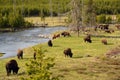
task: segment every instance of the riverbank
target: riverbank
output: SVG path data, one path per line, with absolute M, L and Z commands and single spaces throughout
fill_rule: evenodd
M 52 35 L 54 32 L 62 30 L 66 30 L 68 28 L 64 27 L 49 27 L 45 28 L 40 27 L 36 28 L 32 28 L 24 30 L 13 32 L 4 33 L 0 33 L 0 52 L 5 53 L 7 53 L 1 58 L 5 58 L 11 56 L 15 56 L 17 51 L 17 49 L 21 48 L 19 49 L 21 49 L 31 46 L 42 43 L 47 42 L 49 39 L 49 37 L 44 37 L 44 38 L 40 36 L 40 35 L 44 36 L 42 35 L 48 36 Z
M 26 19 L 24 20 L 33 24 L 33 26 L 26 28 L 17 29 L 7 28 L 0 28 L 0 32 L 4 33 L 5 32 L 13 32 L 27 29 L 32 28 L 41 27 L 45 27 L 43 28 L 48 27 L 52 27 L 65 26 L 63 27 L 68 26 L 67 21 L 68 18 L 66 17 L 45 17 L 45 21 L 42 21 L 40 17 L 27 17 L 23 18 Z
M 0 57 L 1 57 L 6 53 L 1 53 L 0 51 Z

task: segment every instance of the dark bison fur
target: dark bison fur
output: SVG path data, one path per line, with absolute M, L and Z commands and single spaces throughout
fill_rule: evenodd
M 7 76 L 9 76 L 11 73 L 12 70 L 13 74 L 17 74 L 19 69 L 18 65 L 16 61 L 16 60 L 13 59 L 11 60 L 10 61 L 6 63 L 5 67 L 6 67 Z
M 18 59 L 23 59 L 23 50 L 19 49 L 18 50 L 17 55 Z
M 86 35 L 88 36 L 84 37 L 84 41 L 87 42 L 92 43 L 91 36 L 90 35 Z
M 49 40 L 48 42 L 48 46 L 52 47 L 53 45 L 52 40 Z
M 36 52 L 34 52 L 33 58 L 36 59 Z
M 64 31 L 64 32 L 61 33 L 62 36 L 66 37 L 67 36 L 71 36 L 69 32 Z
M 72 54 L 71 48 L 66 48 L 68 49 L 65 49 L 63 53 L 64 53 L 65 57 L 67 56 L 72 57 L 73 53 Z

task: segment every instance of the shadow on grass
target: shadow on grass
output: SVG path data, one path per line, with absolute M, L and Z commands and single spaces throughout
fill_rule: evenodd
M 83 58 L 83 56 L 75 56 L 71 58 L 77 59 L 78 58 Z
M 34 60 L 34 58 L 33 57 L 29 57 L 29 58 L 18 59 L 21 60 Z
M 114 43 L 109 43 L 106 45 L 114 45 Z
M 24 72 L 20 72 L 22 73 L 18 73 L 18 75 L 23 75 L 27 73 Z
M 53 45 L 53 47 L 61 47 L 58 45 Z

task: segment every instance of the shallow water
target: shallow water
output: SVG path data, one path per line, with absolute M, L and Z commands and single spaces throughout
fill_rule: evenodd
M 39 36 L 40 34 L 45 35 L 49 35 L 54 32 L 56 31 L 68 29 L 64 27 L 53 27 L 51 28 L 34 28 L 22 31 L 16 32 L 1 33 L 0 34 L 0 52 L 5 53 L 6 53 L 4 56 L 0 57 L 1 58 L 6 58 L 14 56 L 16 56 L 16 53 L 19 48 L 21 49 L 31 46 L 41 43 L 47 42 L 49 39 L 50 38 L 40 38 Z

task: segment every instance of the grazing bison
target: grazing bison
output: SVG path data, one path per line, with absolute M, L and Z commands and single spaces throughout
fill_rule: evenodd
M 92 36 L 88 34 L 85 38 L 84 36 L 84 41 L 87 42 L 92 43 L 91 37 Z
M 9 76 L 11 73 L 12 70 L 13 74 L 17 74 L 19 69 L 18 65 L 16 61 L 16 60 L 13 59 L 11 60 L 10 61 L 6 63 L 5 67 L 6 67 L 7 76 Z
M 120 24 L 116 24 L 115 26 L 119 31 L 120 29 Z
M 36 61 L 36 53 L 35 51 L 33 56 Z
M 65 58 L 67 56 L 72 57 L 73 53 L 72 54 L 71 48 L 66 48 L 68 49 L 65 49 L 63 53 L 65 54 Z
M 23 59 L 23 50 L 19 49 L 18 50 L 17 55 L 18 59 Z
M 52 38 L 53 39 L 59 38 L 60 36 L 60 34 L 54 34 Z
M 69 32 L 64 31 L 64 32 L 61 33 L 62 36 L 66 37 L 67 36 L 71 36 Z
M 109 28 L 109 24 L 102 24 L 98 25 L 98 29 L 99 28 L 102 30 L 108 30 Z
M 52 47 L 53 45 L 51 40 L 48 41 L 48 46 Z
M 107 45 L 107 40 L 106 39 L 102 39 L 101 42 L 106 45 Z

